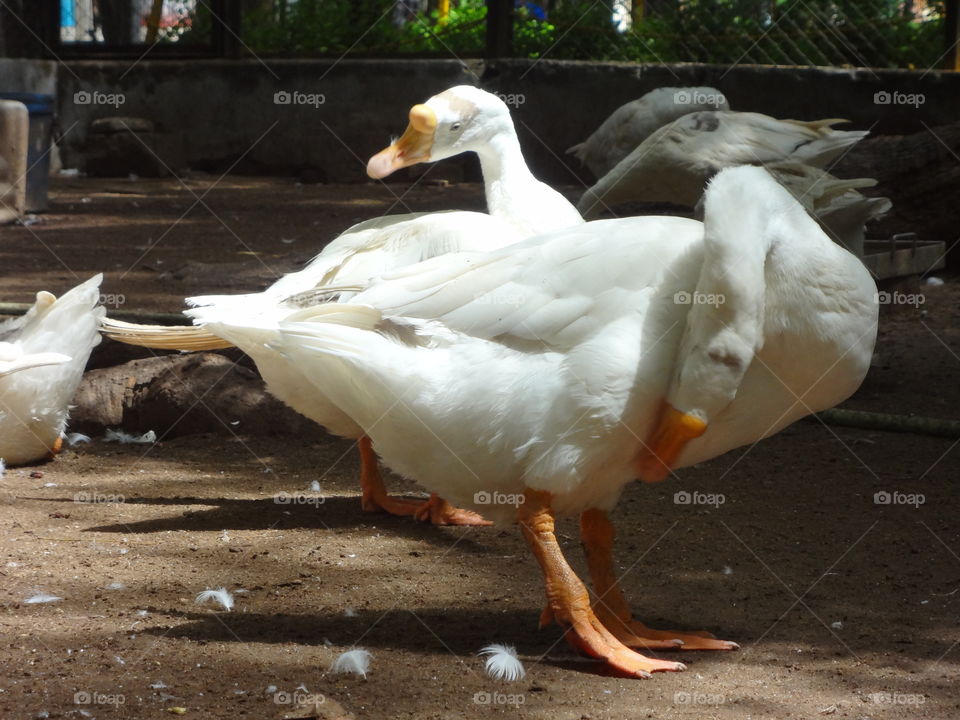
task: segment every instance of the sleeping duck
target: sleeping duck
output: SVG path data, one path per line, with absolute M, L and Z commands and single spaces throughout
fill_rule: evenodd
M 702 111 L 688 114 L 657 130 L 586 191 L 577 205 L 585 217 L 592 217 L 623 202 L 666 202 L 694 207 L 700 198 L 708 179 L 723 168 L 747 164 L 766 164 L 785 160 L 798 161 L 814 167 L 823 167 L 867 135 L 867 131 L 837 131 L 831 126 L 846 121 L 834 119 L 811 121 L 779 120 L 762 114 L 730 111 Z
M 601 178 L 656 130 L 684 115 L 701 110 L 728 110 L 729 106 L 723 94 L 717 89 L 710 87 L 663 87 L 652 90 L 641 97 L 619 107 L 583 142 L 568 149 L 566 154 L 572 154 L 593 173 L 595 178 Z
M 98 306 L 102 276 L 97 275 L 58 298 L 46 291 L 37 292 L 35 302 L 25 315 L 0 323 L 0 458 L 8 465 L 21 465 L 42 460 L 59 451 L 69 412 L 69 404 L 78 386 L 91 351 L 100 341 L 98 326 L 104 310 Z
M 434 161 L 471 151 L 479 156 L 490 214 L 461 211 L 412 214 L 373 219 L 354 226 L 335 239 L 301 271 L 284 276 L 262 293 L 193 297 L 186 301 L 195 308 L 186 312 L 197 325 L 188 328 L 135 325 L 107 319 L 104 334 L 123 342 L 157 348 L 199 350 L 236 346 L 251 355 L 271 393 L 301 413 L 316 420 L 333 433 L 360 441 L 362 502 L 364 509 L 411 516 L 438 524 L 479 524 L 484 522 L 477 514 L 456 509 L 436 496 L 425 502 L 391 498 L 386 492 L 371 445 L 360 428 L 308 382 L 294 365 L 263 343 L 252 341 L 247 335 L 235 335 L 221 321 L 241 317 L 269 328 L 295 309 L 319 286 L 337 285 L 337 298 L 348 299 L 353 286 L 363 285 L 373 276 L 449 252 L 490 250 L 509 245 L 531 235 L 584 222 L 577 211 L 563 196 L 535 178 L 526 166 L 507 105 L 495 95 L 470 86 L 456 86 L 410 109 L 408 127 L 399 139 L 370 159 L 367 174 L 380 179 L 400 168 L 427 161 Z
M 366 433 L 388 466 L 447 498 L 499 522 L 517 522 L 543 573 L 548 603 L 541 620 L 559 622 L 573 646 L 604 663 L 610 672 L 633 677 L 686 669 L 682 663 L 649 657 L 636 650 L 655 648 L 731 650 L 738 646 L 707 634 L 655 630 L 635 619 L 618 585 L 612 554 L 614 530 L 608 516 L 626 484 L 639 477 L 652 483 L 676 470 L 766 438 L 802 417 L 841 402 L 857 389 L 868 370 L 877 332 L 876 287 L 862 263 L 824 234 L 799 203 L 762 168 L 745 166 L 720 171 L 707 188 L 704 223 L 677 217 L 645 217 L 599 221 L 540 236 L 497 251 L 449 254 L 385 275 L 344 303 L 313 304 L 266 327 L 254 327 L 241 315 L 209 324 L 212 331 L 233 337 L 243 334 L 285 356 L 348 417 Z M 592 607 L 587 590 L 565 559 L 554 532 L 555 516 L 578 515 L 595 596 L 604 600 Z

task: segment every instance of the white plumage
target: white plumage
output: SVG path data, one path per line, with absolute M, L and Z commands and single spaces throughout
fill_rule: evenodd
M 515 647 L 494 643 L 481 649 L 478 654 L 486 657 L 485 670 L 490 677 L 499 680 L 505 680 L 510 682 L 521 679 L 526 676 L 526 671 L 522 663 L 517 656 Z
M 38 292 L 34 304 L 24 316 L 0 323 L 0 456 L 9 465 L 25 464 L 43 459 L 59 448 L 69 413 L 69 404 L 79 384 L 92 348 L 100 341 L 98 326 L 104 310 L 98 306 L 101 275 L 97 275 L 58 298 L 48 292 Z

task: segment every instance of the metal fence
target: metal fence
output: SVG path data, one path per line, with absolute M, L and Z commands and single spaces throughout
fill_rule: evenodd
M 673 63 L 678 62 L 919 68 L 947 67 L 956 70 L 957 0 L 32 0 L 22 11 L 24 25 L 42 13 L 47 28 L 48 50 L 69 56 L 97 56 L 127 53 L 180 54 L 392 57 L 396 56 L 514 57 Z M 18 3 L 4 1 L 8 14 Z

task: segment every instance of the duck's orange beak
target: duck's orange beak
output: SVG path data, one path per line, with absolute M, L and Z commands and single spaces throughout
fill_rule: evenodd
M 409 115 L 409 125 L 401 137 L 389 146 L 372 157 L 369 161 L 367 167 L 368 176 L 375 179 L 381 179 L 401 168 L 423 162 L 429 161 L 435 133 L 438 122 L 434 110 L 427 105 L 419 104 L 411 108 Z
M 705 432 L 707 425 L 704 421 L 694 416 L 681 412 L 665 401 L 662 406 L 658 422 L 643 451 L 636 461 L 636 466 L 639 478 L 646 482 L 658 482 L 666 478 L 683 449 L 689 441 L 700 436 Z

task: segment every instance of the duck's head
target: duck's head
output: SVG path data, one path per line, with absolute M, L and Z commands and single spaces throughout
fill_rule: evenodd
M 416 105 L 409 111 L 409 124 L 402 136 L 370 159 L 367 166 L 367 174 L 374 179 L 384 178 L 399 169 L 419 163 L 436 161 L 469 151 L 479 151 L 489 144 L 495 136 L 503 132 L 512 133 L 513 127 L 509 110 L 504 102 L 495 95 L 471 86 L 456 86 L 430 98 L 426 103 Z

